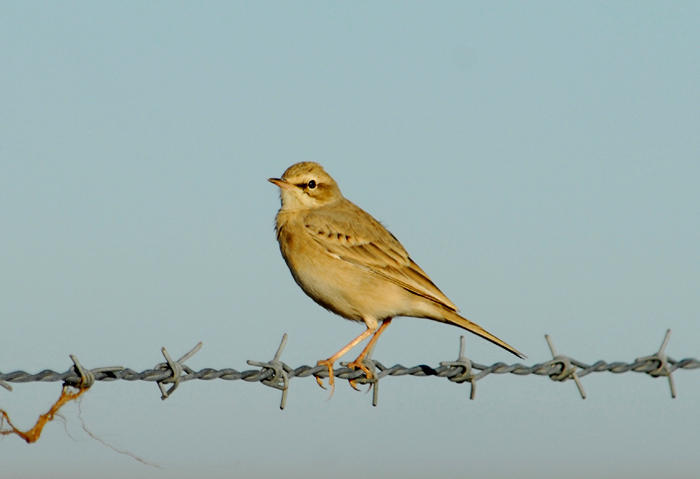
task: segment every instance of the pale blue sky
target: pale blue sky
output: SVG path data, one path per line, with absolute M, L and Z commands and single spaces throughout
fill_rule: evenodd
M 204 346 L 189 366 L 247 369 L 246 360 L 271 358 L 283 332 L 290 334 L 283 360 L 296 367 L 328 356 L 362 329 L 319 308 L 296 287 L 279 254 L 272 227 L 279 201 L 276 189 L 265 181 L 299 160 L 322 162 L 348 197 L 382 221 L 463 312 L 529 355 L 527 365 L 550 358 L 542 335 L 550 333 L 561 352 L 589 362 L 600 359 L 629 361 L 657 350 L 667 327 L 674 330 L 668 352 L 673 358 L 700 357 L 700 133 L 700 5 L 695 2 L 343 2 L 209 2 L 203 5 L 187 2 L 1 2 L 0 7 L 0 279 L 1 371 L 69 368 L 71 352 L 88 368 L 118 364 L 142 371 L 160 361 L 161 345 L 177 357 L 202 339 Z M 286 411 L 278 411 L 279 392 L 260 385 L 224 381 L 187 383 L 164 403 L 152 383 L 99 383 L 82 400 L 82 418 L 102 438 L 164 467 L 157 471 L 105 448 L 82 432 L 75 405 L 64 408 L 66 424 L 50 423 L 38 444 L 28 446 L 12 436 L 0 441 L 3 476 L 21 478 L 62 477 L 204 478 L 449 477 L 691 477 L 697 473 L 698 371 L 676 373 L 679 397 L 671 401 L 665 380 L 631 374 L 586 376 L 587 401 L 580 400 L 573 384 L 558 384 L 541 377 L 488 377 L 480 383 L 476 401 L 466 401 L 467 388 L 434 378 L 388 378 L 382 382 L 379 408 L 341 382 L 330 402 L 311 378 L 293 380 Z M 421 320 L 397 319 L 380 341 L 374 355 L 385 364 L 434 364 L 456 357 L 460 329 Z M 58 396 L 59 384 L 31 384 L 0 392 L 0 406 L 26 426 Z M 482 364 L 515 359 L 489 343 L 468 336 L 468 355 Z

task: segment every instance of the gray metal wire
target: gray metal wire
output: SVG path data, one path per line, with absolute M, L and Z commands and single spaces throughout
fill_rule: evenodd
M 489 365 L 473 362 L 464 355 L 464 337 L 460 337 L 460 350 L 457 360 L 444 362 L 437 367 L 422 365 L 408 367 L 398 364 L 388 367 L 376 360 L 366 359 L 367 365 L 374 373 L 374 378 L 368 380 L 362 371 L 342 367 L 335 370 L 335 378 L 348 380 L 353 379 L 360 383 L 367 383 L 374 387 L 373 405 L 377 405 L 379 380 L 387 376 L 441 377 L 457 383 L 469 382 L 471 386 L 470 398 L 474 399 L 476 382 L 491 374 L 503 374 L 547 376 L 554 381 L 574 380 L 583 399 L 587 397 L 579 379 L 593 373 L 607 372 L 617 374 L 631 372 L 644 373 L 652 377 L 668 377 L 672 397 L 677 397 L 672 372 L 681 369 L 700 369 L 700 360 L 693 358 L 674 360 L 664 353 L 671 334 L 669 329 L 660 348 L 655 354 L 635 359 L 631 362 L 608 362 L 601 360 L 591 364 L 558 354 L 549 336 L 545 336 L 552 352 L 553 360 L 528 366 L 520 363 L 510 364 L 499 362 Z M 258 382 L 283 391 L 280 408 L 284 408 L 290 379 L 311 376 L 328 377 L 327 367 L 304 365 L 294 368 L 279 360 L 287 339 L 286 333 L 273 359 L 269 361 L 248 361 L 255 369 L 239 371 L 232 368 L 217 369 L 207 368 L 195 371 L 183 363 L 201 348 L 201 342 L 175 362 L 164 348 L 160 349 L 166 360 L 153 368 L 139 372 L 120 366 L 96 368 L 87 370 L 71 355 L 74 365 L 66 371 L 43 370 L 37 373 L 28 373 L 24 371 L 0 372 L 0 385 L 11 391 L 10 383 L 49 382 L 63 381 L 66 385 L 88 388 L 96 381 L 149 381 L 158 383 L 162 399 L 168 398 L 182 382 L 194 380 L 242 380 L 248 382 Z M 165 384 L 173 384 L 169 389 L 165 389 Z

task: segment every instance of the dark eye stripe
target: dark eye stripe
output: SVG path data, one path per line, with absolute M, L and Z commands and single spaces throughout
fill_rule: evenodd
M 316 180 L 311 180 L 307 183 L 299 183 L 295 185 L 300 188 L 305 189 L 308 187 L 309 189 L 313 189 L 316 188 L 317 184 L 315 181 Z

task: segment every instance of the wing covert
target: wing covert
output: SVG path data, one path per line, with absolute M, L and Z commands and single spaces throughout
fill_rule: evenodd
M 399 241 L 380 223 L 370 215 L 345 199 L 347 204 L 340 208 L 336 204 L 331 211 L 321 208 L 314 209 L 304 217 L 304 229 L 328 254 L 381 276 L 413 293 L 424 297 L 455 311 L 456 307 L 437 287 L 426 274 L 410 257 Z

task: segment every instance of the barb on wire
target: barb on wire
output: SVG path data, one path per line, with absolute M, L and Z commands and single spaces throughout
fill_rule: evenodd
M 265 385 L 282 391 L 280 406 L 281 411 L 285 408 L 286 404 L 287 394 L 289 386 L 289 374 L 292 370 L 290 367 L 279 360 L 282 353 L 286 345 L 288 334 L 284 333 L 280 344 L 272 360 L 268 362 L 263 362 L 248 360 L 247 364 L 272 371 L 273 376 L 268 378 L 261 377 L 260 381 Z
M 471 387 L 470 388 L 469 400 L 474 400 L 476 392 L 476 381 L 478 380 L 477 375 L 472 372 L 472 364 L 469 358 L 465 357 L 465 337 L 461 334 L 460 339 L 459 352 L 457 360 L 440 362 L 441 367 L 444 367 L 452 369 L 461 367 L 463 371 L 452 376 L 446 376 L 451 381 L 456 383 L 469 382 Z
M 556 349 L 549 335 L 545 334 L 545 338 L 553 358 L 549 363 L 554 366 L 560 369 L 561 372 L 549 374 L 550 379 L 557 381 L 564 381 L 570 378 L 574 380 L 582 399 L 586 399 L 586 394 L 582 384 L 576 371 L 577 367 L 572 364 L 572 360 L 567 356 L 558 354 Z
M 672 398 L 676 399 L 676 391 L 671 368 L 668 361 L 668 358 L 665 353 L 666 348 L 670 339 L 671 329 L 667 329 L 664 339 L 661 346 L 657 352 L 653 355 L 640 358 L 637 358 L 637 361 L 642 361 L 646 362 L 650 361 L 654 361 L 658 363 L 658 367 L 646 373 L 653 377 L 667 377 Z
M 68 377 L 63 381 L 67 385 L 75 388 L 88 389 L 95 383 L 95 373 L 107 373 L 124 369 L 122 366 L 113 366 L 96 368 L 92 370 L 86 370 L 79 361 L 75 355 L 71 354 L 69 356 L 73 363 L 73 370 L 78 376 L 76 381 L 74 377 Z
M 188 375 L 194 374 L 194 371 L 184 364 L 184 363 L 201 349 L 203 343 L 200 341 L 188 352 L 176 361 L 173 361 L 165 347 L 161 347 L 161 352 L 166 360 L 166 362 L 157 364 L 154 369 L 158 370 L 171 371 L 169 375 L 156 381 L 161 393 L 161 399 L 165 401 L 176 390 L 180 382 L 187 375 L 183 375 L 183 371 Z M 172 383 L 172 386 L 166 390 L 165 384 L 169 384 Z

